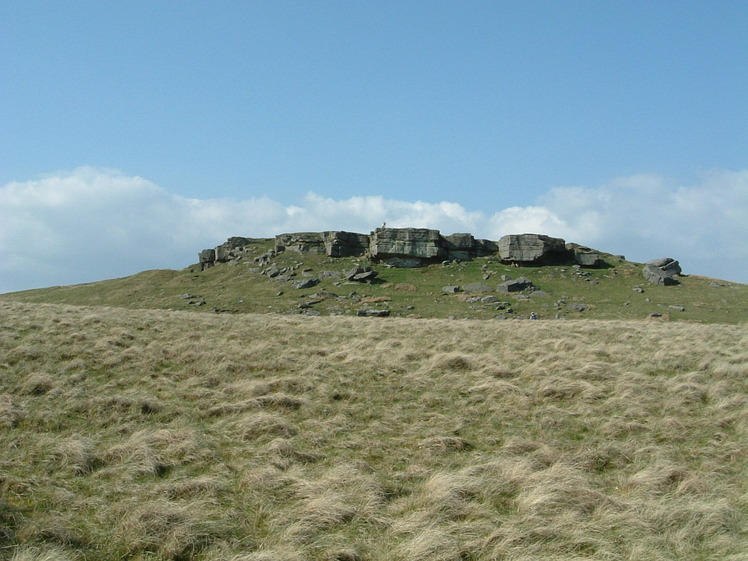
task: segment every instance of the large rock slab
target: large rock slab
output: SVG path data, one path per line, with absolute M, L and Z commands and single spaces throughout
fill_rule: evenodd
M 565 247 L 572 257 L 574 262 L 579 265 L 585 267 L 597 267 L 601 265 L 602 261 L 599 252 L 591 248 L 574 243 L 567 243 Z
M 649 283 L 666 286 L 678 284 L 680 282 L 674 277 L 682 272 L 678 261 L 671 258 L 659 258 L 650 261 L 645 264 L 643 270 L 643 276 L 647 279 Z
M 521 264 L 537 264 L 562 261 L 568 256 L 564 239 L 537 234 L 510 234 L 502 237 L 499 241 L 499 250 L 500 258 L 504 261 Z
M 297 233 L 289 233 L 277 235 L 275 239 L 275 251 L 280 252 L 288 250 L 303 254 L 325 254 L 325 246 L 322 234 L 318 232 L 299 232 Z
M 509 279 L 502 283 L 497 286 L 497 291 L 504 293 L 520 292 L 534 286 L 530 280 L 523 276 L 516 279 Z
M 442 239 L 438 230 L 415 228 L 379 228 L 372 233 L 370 240 L 370 252 L 372 259 L 398 267 L 417 267 L 432 262 L 444 259 L 446 255 L 446 251 L 442 244 Z
M 369 235 L 343 231 L 326 231 L 321 234 L 324 245 L 324 251 L 327 256 L 334 257 L 342 257 L 363 256 L 369 251 L 370 239 Z

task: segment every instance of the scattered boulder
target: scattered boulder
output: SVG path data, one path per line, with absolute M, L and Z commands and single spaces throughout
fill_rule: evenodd
M 677 284 L 680 282 L 674 277 L 682 272 L 678 261 L 671 258 L 660 258 L 649 261 L 645 264 L 643 270 L 643 276 L 652 284 L 667 286 Z
M 357 316 L 362 317 L 386 317 L 390 316 L 390 310 L 381 309 L 361 309 L 357 311 Z
M 523 276 L 516 279 L 508 280 L 502 283 L 497 286 L 497 291 L 505 293 L 520 292 L 527 289 L 534 287 L 533 283 L 530 280 Z
M 465 284 L 462 288 L 464 292 L 474 294 L 488 293 L 494 291 L 489 285 L 479 282 L 475 283 L 471 283 Z
M 371 267 L 366 267 L 358 266 L 344 272 L 345 278 L 350 281 L 362 282 L 366 282 L 371 280 L 375 278 L 378 274 L 378 272 L 371 269 Z
M 451 286 L 445 286 L 442 288 L 442 292 L 446 294 L 455 294 L 459 292 L 460 287 L 455 285 Z
M 297 289 L 306 289 L 311 288 L 319 284 L 320 280 L 316 278 L 305 278 L 297 281 L 293 281 L 292 286 Z

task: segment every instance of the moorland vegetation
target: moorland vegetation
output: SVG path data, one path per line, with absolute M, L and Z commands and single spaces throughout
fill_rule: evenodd
M 470 319 L 359 318 L 346 315 L 347 302 L 321 302 L 315 306 L 341 307 L 341 315 L 312 317 L 298 312 L 299 292 L 283 301 L 276 283 L 242 267 L 216 267 L 207 271 L 149 272 L 124 280 L 0 297 L 0 558 L 17 561 L 192 560 L 482 561 L 577 560 L 739 560 L 748 552 L 748 333 L 744 323 L 645 320 L 649 313 L 672 304 L 730 320 L 744 300 L 726 284 L 684 305 L 688 294 L 711 289 L 688 278 L 678 287 L 647 287 L 644 294 L 631 293 L 636 271 L 621 262 L 615 275 L 607 268 L 573 280 L 556 272 L 528 272 L 554 302 L 572 288 L 599 321 L 580 320 L 564 310 L 567 321 L 477 321 Z M 391 290 L 390 309 L 427 316 L 484 317 L 457 298 L 436 295 L 442 284 L 479 274 L 480 262 L 410 272 L 425 279 L 415 290 L 397 288 L 403 271 L 383 271 L 384 283 L 363 286 L 366 293 Z M 205 314 L 198 310 L 258 311 L 254 306 L 276 306 L 282 314 Z M 201 293 L 208 305 L 191 305 L 178 297 L 183 292 Z M 610 314 L 633 309 L 637 321 L 604 319 Z M 613 295 L 626 291 L 628 307 Z

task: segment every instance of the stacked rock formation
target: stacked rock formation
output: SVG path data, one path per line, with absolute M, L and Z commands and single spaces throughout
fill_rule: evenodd
M 566 244 L 563 239 L 537 234 L 512 234 L 504 236 L 497 242 L 483 239 L 475 239 L 471 234 L 461 233 L 442 236 L 438 230 L 421 228 L 379 228 L 367 235 L 343 231 L 306 232 L 281 234 L 275 237 L 275 252 L 294 251 L 303 254 L 324 254 L 330 257 L 344 257 L 369 256 L 373 261 L 396 267 L 417 267 L 448 260 L 465 260 L 497 254 L 502 261 L 519 265 L 537 265 L 569 262 L 588 267 L 600 266 L 600 252 L 577 244 Z M 203 269 L 216 263 L 241 260 L 246 253 L 248 245 L 257 241 L 250 238 L 235 237 L 213 249 L 206 249 L 199 253 L 200 264 Z

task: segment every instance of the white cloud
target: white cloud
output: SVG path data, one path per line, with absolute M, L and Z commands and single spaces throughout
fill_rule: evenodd
M 493 214 L 466 209 L 457 202 L 414 202 L 385 199 L 380 196 L 357 196 L 338 201 L 310 192 L 299 205 L 287 206 L 265 197 L 242 200 L 185 198 L 168 192 L 144 178 L 127 176 L 115 171 L 83 167 L 70 172 L 53 174 L 33 181 L 13 182 L 0 187 L 0 292 L 105 279 L 126 275 L 150 268 L 180 268 L 195 262 L 198 250 L 218 244 L 230 236 L 270 237 L 279 233 L 336 229 L 367 233 L 385 221 L 392 227 L 430 227 L 448 233 L 465 232 L 494 240 L 508 233 L 536 232 L 556 236 L 642 261 L 663 255 L 678 258 L 686 270 L 748 283 L 748 171 L 717 171 L 704 175 L 695 185 L 677 186 L 656 175 L 639 175 L 616 179 L 597 187 L 555 187 L 531 206 L 498 209 Z

